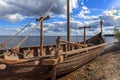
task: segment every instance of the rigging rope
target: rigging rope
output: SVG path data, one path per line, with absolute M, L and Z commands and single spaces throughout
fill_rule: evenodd
M 32 20 L 27 24 L 17 33 L 7 41 L 7 43 L 11 42 L 15 37 L 27 27 L 31 25 L 29 24 L 34 20 Z
M 37 29 L 37 27 L 39 24 L 39 23 L 35 25 L 35 27 L 33 27 L 31 31 L 29 33 L 18 45 L 19 48 L 23 43 L 32 33 L 35 29 L 36 27 Z M 48 10 L 45 15 L 39 22 L 43 21 L 46 16 L 47 18 L 47 16 L 50 12 L 54 6 L 56 2 L 56 0 L 54 0 L 53 4 L 51 6 Z
M 18 45 L 19 48 L 23 43 L 32 33 L 39 24 L 39 23 L 34 26 L 36 27 L 33 27 L 31 31 L 29 33 Z

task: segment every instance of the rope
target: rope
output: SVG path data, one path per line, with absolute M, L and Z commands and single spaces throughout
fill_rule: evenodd
M 33 27 L 31 31 L 29 33 L 18 45 L 19 48 L 23 43 L 32 33 L 35 29 L 35 27 L 36 29 L 39 23 L 34 27 Z M 51 6 L 46 13 L 44 17 L 42 17 L 42 18 L 39 22 L 43 21 L 46 16 L 47 18 L 47 16 L 53 7 L 54 7 L 56 0 L 54 0 L 53 4 Z
M 29 24 L 34 20 L 32 20 L 27 24 L 17 33 L 6 42 L 8 43 L 12 41 L 10 40 L 12 40 L 21 32 L 27 27 L 31 25 Z
M 29 37 L 38 25 L 37 23 L 35 26 L 36 27 L 33 27 L 31 31 L 29 33 L 18 45 L 19 48 L 25 40 Z

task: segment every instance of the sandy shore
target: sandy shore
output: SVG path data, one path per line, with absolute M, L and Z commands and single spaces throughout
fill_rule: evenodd
M 105 50 L 102 54 L 103 55 L 101 55 L 97 58 L 91 62 L 83 66 L 77 70 L 57 80 L 120 80 L 120 45 L 117 43 L 115 44 L 110 47 L 109 47 L 106 49 Z

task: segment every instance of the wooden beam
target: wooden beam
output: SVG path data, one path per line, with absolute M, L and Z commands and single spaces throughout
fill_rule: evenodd
M 41 23 L 40 29 L 41 27 L 40 31 L 41 29 L 40 34 L 40 56 L 44 55 L 43 54 L 43 48 L 44 38 L 43 34 L 44 36 L 43 25 L 43 21 L 39 22 Z
M 56 65 L 54 65 L 52 69 L 51 80 L 56 80 Z
M 100 20 L 100 23 L 101 33 L 103 36 L 103 28 L 102 30 L 103 26 L 103 20 Z
M 92 26 L 84 26 L 79 28 L 84 28 L 84 44 L 86 44 L 86 28 L 90 28 Z
M 67 56 L 80 53 L 81 52 L 87 51 L 93 49 L 101 47 L 105 47 L 106 43 L 104 43 L 102 44 L 93 46 L 84 48 L 78 49 L 73 51 L 69 51 L 60 53 L 59 54 L 63 55 L 67 55 Z
M 43 59 L 45 60 L 41 60 L 42 65 L 54 65 L 58 64 L 58 59 Z
M 69 44 L 78 46 L 83 47 L 87 47 L 87 45 L 82 44 L 73 42 L 69 42 L 61 40 L 61 42 L 68 43 Z
M 67 0 L 67 41 L 70 42 L 70 0 Z M 70 44 L 67 44 L 67 49 L 69 52 L 70 48 Z

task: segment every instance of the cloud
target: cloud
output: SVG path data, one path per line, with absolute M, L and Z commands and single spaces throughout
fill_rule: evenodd
M 103 19 L 105 21 L 104 24 L 106 26 L 118 26 L 119 25 L 120 27 L 120 22 L 119 24 L 120 20 L 120 10 L 106 10 L 108 11 L 104 11 L 102 15 L 101 14 L 100 19 Z
M 0 36 L 12 36 L 16 34 L 21 28 L 0 28 Z
M 24 16 L 32 17 L 30 16 L 34 17 L 37 16 L 41 16 L 45 14 L 51 6 L 55 0 L 18 0 L 20 1 L 14 0 L 0 0 L 0 19 L 1 19 L 7 20 L 8 19 L 13 21 L 14 23 L 16 19 L 17 21 L 18 16 L 20 21 L 21 20 L 24 18 L 27 18 Z M 66 13 L 66 0 L 57 0 L 56 4 L 55 5 L 51 11 L 50 12 L 54 14 L 57 14 L 62 15 Z M 71 0 L 71 5 L 72 3 L 71 7 L 71 11 L 72 13 L 72 9 L 77 7 L 77 0 Z M 12 16 L 12 17 L 9 16 L 13 15 Z M 14 15 L 14 19 L 13 17 Z
M 98 19 L 99 15 L 89 15 L 91 14 L 91 10 L 86 6 L 83 5 L 82 8 L 82 10 L 78 13 L 76 17 L 87 20 L 96 19 Z
M 25 19 L 24 16 L 21 15 L 16 13 L 17 14 L 7 15 L 5 17 L 6 19 L 14 23 L 17 21 L 21 21 Z

